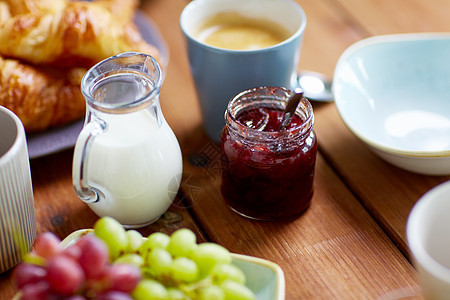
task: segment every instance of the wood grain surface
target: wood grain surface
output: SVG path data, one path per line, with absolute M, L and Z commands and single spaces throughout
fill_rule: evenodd
M 416 272 L 410 262 L 405 233 L 406 220 L 413 205 L 427 190 L 450 178 L 418 175 L 391 166 L 377 157 L 349 131 L 340 118 L 333 103 L 313 103 L 316 119 L 315 128 L 319 143 L 319 152 L 311 207 L 300 218 L 277 222 L 258 222 L 245 219 L 232 212 L 224 203 L 220 193 L 219 146 L 208 139 L 202 128 L 200 111 L 188 64 L 185 45 L 179 24 L 179 17 L 188 0 L 142 0 L 140 9 L 146 13 L 159 28 L 169 47 L 170 59 L 160 97 L 163 113 L 176 135 L 182 148 L 184 173 L 179 195 L 167 213 L 156 223 L 140 230 L 145 235 L 155 231 L 170 233 L 181 227 L 192 228 L 200 241 L 212 241 L 222 244 L 233 252 L 260 257 L 276 262 L 283 268 L 286 280 L 286 299 L 422 299 Z M 306 10 L 307 22 L 298 70 L 310 70 L 324 73 L 331 78 L 337 61 L 344 50 L 357 41 L 375 35 L 412 32 L 450 32 L 450 3 L 446 0 L 295 0 Z M 62 238 L 77 229 L 91 227 L 98 218 L 76 195 L 73 189 L 71 174 L 73 148 L 59 153 L 32 160 L 31 164 L 38 232 L 52 231 Z M 10 299 L 15 292 L 11 279 L 12 272 L 0 273 L 0 299 Z

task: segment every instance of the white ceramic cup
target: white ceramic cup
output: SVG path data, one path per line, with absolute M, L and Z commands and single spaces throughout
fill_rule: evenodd
M 435 187 L 423 195 L 415 205 L 412 210 L 408 218 L 407 227 L 407 238 L 410 251 L 413 257 L 414 264 L 418 272 L 425 299 L 450 299 L 450 180 Z
M 13 267 L 20 262 L 24 254 L 30 250 L 34 241 L 36 234 L 36 222 L 29 160 L 25 133 L 23 125 L 19 118 L 12 112 L 4 107 L 0 106 L 0 273 Z
M 210 138 L 216 142 L 220 141 L 220 134 L 225 124 L 224 115 L 228 102 L 237 94 L 248 89 L 261 86 L 277 86 L 292 89 L 298 87 L 297 76 L 297 67 L 303 35 L 306 25 L 306 16 L 303 10 L 295 1 L 289 0 L 196 0 L 190 2 L 183 11 L 180 17 L 180 25 L 186 39 L 189 62 L 197 93 L 202 113 L 203 127 Z M 211 46 L 199 41 L 198 30 L 203 22 L 220 13 L 226 12 L 237 13 L 248 18 L 267 20 L 275 23 L 288 30 L 292 34 L 280 43 L 269 47 L 251 50 L 232 50 Z

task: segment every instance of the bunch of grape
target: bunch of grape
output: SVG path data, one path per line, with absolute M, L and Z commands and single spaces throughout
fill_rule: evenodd
M 15 273 L 16 282 L 22 293 L 22 299 L 64 299 L 79 300 L 83 299 L 114 300 L 130 299 L 143 300 L 179 300 L 250 300 L 255 299 L 255 295 L 245 284 L 246 279 L 243 271 L 231 264 L 232 256 L 226 248 L 214 243 L 197 243 L 195 234 L 190 229 L 179 229 L 170 236 L 157 231 L 145 238 L 137 231 L 124 229 L 122 225 L 112 218 L 104 217 L 98 220 L 94 226 L 94 234 L 88 234 L 69 246 L 63 249 L 58 239 L 52 233 L 46 233 L 37 237 L 33 252 L 27 255 L 25 262 L 18 266 Z
M 23 262 L 15 269 L 14 274 L 15 283 L 20 290 L 22 300 L 66 299 L 75 300 L 91 299 L 106 300 L 128 300 L 133 299 L 130 295 L 142 278 L 141 272 L 138 267 L 128 264 L 118 264 L 110 265 L 109 260 L 108 246 L 99 238 L 94 235 L 86 235 L 66 248 L 61 247 L 59 238 L 52 233 L 47 232 L 37 236 L 34 245 L 34 250 L 25 257 Z
M 250 300 L 255 298 L 253 292 L 245 286 L 245 276 L 239 268 L 231 264 L 232 258 L 230 253 L 226 248 L 214 243 L 197 243 L 195 234 L 189 229 L 179 229 L 170 236 L 159 232 L 155 232 L 144 239 L 139 232 L 132 230 L 125 231 L 121 225 L 112 218 L 105 217 L 98 220 L 94 227 L 95 235 L 101 238 L 109 246 L 111 259 L 115 263 L 127 263 L 137 266 L 142 270 L 143 278 L 131 294 L 133 298 L 138 300 L 157 299 L 190 299 L 207 300 L 211 299 L 238 300 Z

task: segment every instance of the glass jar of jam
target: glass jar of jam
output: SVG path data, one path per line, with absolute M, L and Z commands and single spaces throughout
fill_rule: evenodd
M 308 100 L 304 98 L 300 101 L 293 119 L 286 129 L 279 130 L 283 113 L 290 91 L 280 87 L 260 87 L 245 91 L 237 95 L 229 102 L 225 115 L 225 121 L 226 125 L 221 134 L 222 166 L 222 181 L 221 190 L 226 203 L 236 212 L 246 217 L 261 220 L 277 220 L 293 216 L 298 216 L 308 208 L 313 194 L 313 182 L 317 149 L 317 142 L 313 128 L 314 118 L 312 107 Z

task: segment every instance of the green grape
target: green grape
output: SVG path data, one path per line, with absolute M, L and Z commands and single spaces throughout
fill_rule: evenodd
M 30 252 L 26 254 L 23 259 L 23 262 L 40 266 L 45 266 L 46 262 L 46 260 L 45 258 L 40 256 L 33 252 Z
M 187 300 L 189 299 L 180 289 L 172 287 L 168 287 L 170 288 L 167 288 L 168 295 L 167 293 L 167 298 L 171 300 Z
M 200 289 L 198 295 L 198 300 L 224 300 L 225 298 L 225 293 L 222 288 L 216 285 L 211 285 Z
M 95 235 L 103 240 L 108 246 L 110 254 L 111 260 L 113 260 L 118 257 L 123 253 L 128 246 L 128 240 L 125 229 L 123 227 L 119 222 L 114 219 L 110 217 L 102 217 L 95 223 L 94 228 Z
M 127 229 L 126 234 L 128 241 L 128 246 L 126 250 L 126 252 L 130 253 L 134 253 L 137 252 L 140 247 L 143 243 L 144 241 L 143 237 L 138 231 L 134 230 L 128 230 Z
M 190 283 L 198 280 L 199 274 L 198 268 L 196 263 L 190 259 L 185 257 L 176 257 L 173 261 L 169 268 L 173 280 L 178 283 Z
M 148 236 L 148 241 L 150 247 L 151 245 L 152 249 L 154 248 L 161 248 L 166 249 L 168 246 L 170 242 L 170 237 L 166 234 L 160 232 L 156 232 L 154 233 L 153 233 Z
M 160 248 L 156 248 L 152 250 L 148 256 L 147 264 L 148 264 L 150 274 L 153 276 L 157 277 L 161 277 L 163 274 L 168 273 L 169 268 L 171 265 L 173 260 L 172 257 L 168 251 L 164 249 Z
M 167 299 L 168 292 L 164 285 L 157 281 L 150 279 L 142 279 L 138 284 L 134 290 L 132 291 L 131 296 L 136 300 L 158 300 Z
M 115 260 L 114 264 L 124 263 L 133 265 L 137 267 L 140 267 L 144 265 L 144 260 L 140 255 L 133 253 L 129 253 L 131 254 L 126 254 L 122 256 Z
M 227 279 L 232 280 L 238 283 L 245 284 L 246 279 L 244 274 L 241 269 L 231 264 L 219 264 L 215 265 L 211 272 L 212 277 L 214 282 L 218 284 L 222 283 L 223 281 Z
M 146 260 L 148 259 L 148 255 L 150 254 L 152 249 L 152 245 L 150 241 L 148 239 L 144 241 L 143 242 L 138 251 L 139 254 Z
M 217 264 L 230 264 L 232 259 L 230 252 L 225 248 L 217 244 L 213 243 L 203 243 L 198 245 L 198 246 L 192 253 L 191 257 L 197 264 L 199 268 L 202 275 L 206 275 L 210 273 L 213 267 Z
M 170 241 L 170 237 L 167 235 L 163 233 L 155 232 L 157 233 L 152 233 L 148 238 L 143 240 L 143 242 L 138 251 L 142 257 L 147 260 L 149 253 L 153 250 L 151 249 L 159 248 L 166 249 L 168 246 Z
M 249 288 L 244 285 L 231 280 L 224 280 L 220 286 L 223 290 L 225 294 L 227 300 L 252 300 L 256 299 L 254 294 Z
M 183 228 L 176 231 L 172 234 L 170 238 L 170 242 L 167 249 L 174 256 L 187 256 L 197 247 L 196 241 L 196 237 L 194 233 L 190 230 L 186 228 Z

